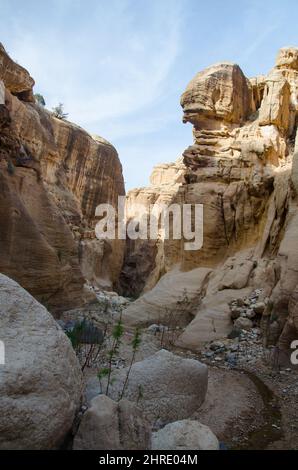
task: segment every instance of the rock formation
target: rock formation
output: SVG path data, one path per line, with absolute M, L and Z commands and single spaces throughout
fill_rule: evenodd
M 90 135 L 79 127 L 67 121 L 55 118 L 53 114 L 34 102 L 32 89 L 34 82 L 26 70 L 12 61 L 1 44 L 0 51 L 0 182 L 1 186 L 0 207 L 1 230 L 0 239 L 0 270 L 14 279 L 54 312 L 58 312 L 80 305 L 91 297 L 82 289 L 86 279 L 95 285 L 111 288 L 118 277 L 123 257 L 123 241 L 96 240 L 94 229 L 96 223 L 95 210 L 99 203 L 110 203 L 116 207 L 118 195 L 124 195 L 124 187 L 121 165 L 115 148 L 102 138 Z
M 218 435 L 244 412 L 263 409 L 255 393 L 257 389 L 229 369 L 250 360 L 251 352 L 260 361 L 264 352 L 261 335 L 266 346 L 276 344 L 286 353 L 298 334 L 298 132 L 298 49 L 289 47 L 279 51 L 274 68 L 266 75 L 247 79 L 238 65 L 226 62 L 210 66 L 192 79 L 181 98 L 184 122 L 192 124 L 194 141 L 176 162 L 158 165 L 153 169 L 150 186 L 129 191 L 126 202 L 126 223 L 136 218 L 136 232 L 151 216 L 149 231 L 156 222 L 157 237 L 120 240 L 96 239 L 96 208 L 101 202 L 117 207 L 118 197 L 125 194 L 120 160 L 114 147 L 101 137 L 91 135 L 73 123 L 57 118 L 34 100 L 34 81 L 28 72 L 12 60 L 0 43 L 0 272 L 0 352 L 5 348 L 5 363 L 0 365 L 0 449 L 57 449 L 75 432 L 73 449 L 150 449 L 153 428 L 152 449 L 219 449 L 219 443 L 211 429 Z M 174 228 L 170 227 L 169 238 L 153 208 L 154 204 L 175 207 L 168 219 L 175 225 L 185 206 L 203 205 L 203 246 L 186 250 L 187 235 L 173 236 Z M 80 345 L 76 348 L 81 365 L 62 328 Z M 142 337 L 131 330 L 135 325 L 147 328 Z M 114 286 L 124 295 L 138 299 L 122 297 L 111 291 Z M 228 408 L 223 420 L 218 419 L 224 405 Z M 192 228 L 197 225 L 194 210 L 191 216 Z M 198 358 L 210 364 L 208 393 L 208 368 Z M 223 369 L 211 366 L 222 361 Z M 105 389 L 111 397 L 100 394 Z M 284 431 L 273 422 L 272 427 Z M 270 399 L 272 410 L 276 403 Z
M 151 424 L 161 423 L 165 424 L 174 420 L 187 418 L 200 407 L 205 398 L 208 382 L 208 371 L 206 365 L 196 360 L 183 358 L 163 349 L 142 361 L 134 363 L 131 369 L 128 382 L 124 396 L 129 400 L 138 404 Z M 127 373 L 127 369 L 123 369 L 114 373 L 110 395 L 113 399 L 117 400 L 122 391 Z
M 297 334 L 297 244 L 296 239 L 298 178 L 297 180 L 298 143 L 296 135 L 298 103 L 298 48 L 282 48 L 278 54 L 275 67 L 267 75 L 249 79 L 245 77 L 239 66 L 231 63 L 216 64 L 199 73 L 191 80 L 181 98 L 183 121 L 193 124 L 194 142 L 175 163 L 157 166 L 152 173 L 151 186 L 130 191 L 127 197 L 128 217 L 136 217 L 141 210 L 136 206 L 142 203 L 149 214 L 151 204 L 158 202 L 169 204 L 203 204 L 204 216 L 203 230 L 204 234 L 202 250 L 184 251 L 184 240 L 164 239 L 160 233 L 157 240 L 135 240 L 129 243 L 120 280 L 123 290 L 133 294 L 145 294 L 124 312 L 124 320 L 131 324 L 144 323 L 144 314 L 149 325 L 151 315 L 154 322 L 169 300 L 164 291 L 180 269 L 182 285 L 187 285 L 191 277 L 191 296 L 197 298 L 197 304 L 193 311 L 194 318 L 178 341 L 179 346 L 197 349 L 205 341 L 227 335 L 232 327 L 230 305 L 235 299 L 247 296 L 256 288 L 263 288 L 259 300 L 266 303 L 261 323 L 263 331 L 269 343 L 275 343 L 283 330 L 282 341 L 288 348 L 290 335 Z M 139 277 L 134 292 L 128 287 L 133 276 Z M 178 285 L 173 282 L 168 296 L 175 296 Z M 142 253 L 146 253 L 145 270 L 142 264 Z M 184 284 L 183 275 L 189 279 Z M 207 278 L 202 274 L 209 270 Z M 167 282 L 162 279 L 166 272 Z M 159 301 L 155 295 L 159 291 Z
M 197 421 L 187 420 L 182 420 L 167 424 L 164 428 L 152 434 L 152 449 L 155 450 L 219 450 L 219 444 L 218 440 L 208 426 L 203 425 Z
M 26 69 L 21 66 L 13 61 L 9 56 L 5 50 L 2 44 L 0 42 L 0 66 L 1 74 L 0 76 L 5 85 L 14 95 L 19 97 L 23 101 L 30 102 L 34 102 L 34 99 L 32 90 L 35 83 L 33 79 L 29 74 Z
M 76 411 L 79 407 L 82 390 L 82 379 L 81 368 L 70 342 L 49 312 L 16 282 L 1 274 L 0 279 L 0 324 L 1 340 L 5 347 L 5 364 L 0 366 L 0 449 L 53 449 L 61 446 L 72 426 Z
M 151 448 L 151 427 L 144 417 L 140 409 L 134 404 L 125 399 L 121 400 L 117 403 L 105 395 L 100 395 L 92 400 L 91 406 L 84 414 L 77 434 L 74 441 L 74 450 L 102 450 L 100 449 L 118 450 L 122 449 L 129 450 L 143 450 Z

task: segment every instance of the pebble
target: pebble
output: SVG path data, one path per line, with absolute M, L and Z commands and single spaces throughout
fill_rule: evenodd
M 214 351 L 221 349 L 221 350 L 225 350 L 225 346 L 223 342 L 219 341 L 215 341 L 210 344 L 209 348 Z

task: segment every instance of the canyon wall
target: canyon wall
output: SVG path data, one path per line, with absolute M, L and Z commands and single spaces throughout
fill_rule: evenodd
M 198 250 L 185 250 L 186 239 L 166 239 L 160 227 L 157 239 L 100 240 L 95 237 L 95 209 L 99 203 L 110 203 L 116 207 L 118 196 L 125 193 L 120 161 L 114 147 L 101 137 L 93 136 L 74 124 L 56 117 L 34 101 L 33 91 L 34 81 L 24 68 L 13 62 L 1 45 L 0 50 L 0 215 L 0 270 L 15 280 L 55 313 L 92 301 L 93 297 L 84 287 L 86 281 L 105 289 L 117 286 L 121 294 L 139 298 L 128 307 L 123 316 L 126 322 L 133 324 L 147 324 L 167 318 L 169 309 L 182 305 L 181 323 L 188 325 L 178 341 L 181 346 L 197 348 L 205 341 L 228 334 L 232 327 L 231 304 L 259 289 L 258 299 L 265 304 L 260 321 L 267 342 L 288 346 L 290 338 L 297 336 L 298 258 L 296 238 L 298 219 L 298 152 L 297 123 L 298 95 L 298 49 L 285 47 L 279 51 L 275 65 L 268 75 L 247 79 L 237 64 L 223 63 L 214 65 L 197 74 L 188 85 L 181 98 L 183 121 L 193 126 L 193 143 L 176 162 L 158 165 L 153 170 L 149 187 L 132 190 L 127 195 L 126 211 L 128 220 L 150 214 L 152 204 L 203 205 L 203 247 Z
M 129 242 L 120 279 L 123 292 L 135 295 L 144 294 L 129 307 L 124 315 L 126 322 L 147 324 L 166 316 L 163 312 L 178 300 L 189 284 L 189 278 L 193 275 L 190 292 L 191 300 L 197 299 L 193 312 L 194 318 L 178 341 L 180 346 L 197 348 L 204 341 L 219 337 L 231 331 L 230 304 L 233 299 L 243 298 L 255 289 L 260 288 L 260 298 L 266 305 L 261 322 L 267 341 L 275 343 L 283 332 L 281 340 L 288 344 L 291 333 L 297 334 L 298 245 L 297 241 L 298 199 L 297 158 L 298 140 L 296 136 L 298 103 L 298 48 L 284 48 L 279 51 L 275 66 L 268 75 L 247 79 L 238 65 L 230 63 L 216 64 L 199 73 L 191 80 L 181 98 L 184 122 L 192 123 L 194 140 L 177 162 L 154 167 L 150 187 L 131 190 L 127 196 L 128 216 L 139 216 L 138 204 L 143 204 L 149 214 L 151 204 L 156 202 L 184 204 L 203 204 L 204 217 L 203 228 L 203 246 L 200 250 L 188 251 L 184 249 L 184 240 L 164 240 L 160 233 L 157 240 L 136 240 Z
M 85 281 L 110 289 L 118 278 L 122 263 L 124 246 L 122 241 L 96 240 L 94 229 L 96 223 L 95 210 L 99 203 L 110 203 L 116 207 L 118 196 L 125 194 L 121 165 L 115 148 L 101 137 L 92 136 L 75 124 L 57 118 L 43 107 L 35 103 L 33 95 L 34 81 L 26 70 L 11 60 L 1 44 L 0 51 L 0 180 L 1 187 L 0 202 L 0 271 L 14 279 L 40 301 L 56 313 L 92 300 L 92 295 L 84 287 Z

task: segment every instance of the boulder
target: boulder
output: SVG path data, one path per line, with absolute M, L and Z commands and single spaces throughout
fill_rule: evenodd
M 14 281 L 1 274 L 0 279 L 0 338 L 5 347 L 5 365 L 0 366 L 0 449 L 52 449 L 60 446 L 71 428 L 77 410 L 79 406 L 82 389 L 82 378 L 80 366 L 70 342 L 62 330 L 45 308 L 40 304 L 26 291 Z
M 245 317 L 251 319 L 255 318 L 255 317 L 257 313 L 254 309 L 247 309 L 241 316 L 245 318 Z
M 253 269 L 254 265 L 253 261 L 249 260 L 245 260 L 245 262 L 233 263 L 227 264 L 227 269 L 225 269 L 223 273 L 223 277 L 218 287 L 219 290 L 230 289 L 239 289 L 244 288 L 247 286 L 250 275 Z
M 140 408 L 133 403 L 124 398 L 125 399 L 120 400 L 118 408 L 119 418 L 120 440 L 123 449 L 135 450 L 150 449 L 151 447 L 151 427 L 149 423 L 145 418 L 143 413 Z
M 221 341 L 215 341 L 210 344 L 210 349 L 213 351 L 215 351 L 219 349 L 223 349 L 225 348 L 225 344 Z
M 74 440 L 73 450 L 118 450 L 122 449 L 129 450 L 142 450 L 150 448 L 151 430 L 149 424 L 143 416 L 141 411 L 135 404 L 131 403 L 125 399 L 120 400 L 118 404 L 106 395 L 99 395 L 91 401 L 91 406 L 84 414 L 77 433 Z
M 208 381 L 208 373 L 207 366 L 194 359 L 185 359 L 166 350 L 161 350 L 142 361 L 133 364 L 124 396 L 134 402 L 138 402 L 139 407 L 143 410 L 145 414 L 152 423 L 159 422 L 167 423 L 179 419 L 188 418 L 194 411 L 198 409 L 203 402 L 206 394 Z M 117 399 L 122 390 L 124 381 L 127 373 L 127 368 L 113 374 L 114 383 L 111 385 L 110 394 L 113 399 Z
M 239 290 L 233 289 L 225 289 L 218 292 L 210 291 L 210 293 L 207 291 L 205 296 L 198 308 L 194 319 L 185 329 L 176 342 L 177 346 L 197 351 L 200 351 L 203 345 L 207 342 L 220 339 L 228 335 L 231 330 L 232 325 L 230 309 L 231 300 L 236 298 L 238 296 L 244 297 L 249 292 L 248 288 Z
M 98 450 L 107 449 L 111 450 L 120 449 L 120 441 L 118 417 L 118 404 L 105 395 L 100 395 L 91 401 L 91 406 L 84 414 L 77 433 L 74 440 L 73 449 L 76 450 Z
M 225 120 L 229 122 L 240 123 L 246 118 L 250 111 L 251 99 L 251 91 L 247 80 L 239 66 L 236 64 L 226 62 L 213 65 L 200 72 L 191 80 L 181 98 L 181 103 L 184 113 L 184 122 L 188 121 L 199 127 L 200 123 L 205 122 L 204 119 L 214 119 Z
M 234 305 L 231 309 L 231 319 L 234 320 L 235 320 L 240 317 L 244 310 L 243 308 L 239 307 L 234 307 Z
M 131 326 L 149 326 L 153 323 L 158 324 L 162 323 L 167 326 L 171 327 L 182 326 L 189 323 L 192 318 L 192 306 L 198 302 L 203 292 L 209 275 L 211 271 L 209 268 L 200 268 L 187 272 L 182 272 L 177 268 L 162 276 L 154 288 L 137 299 L 124 309 L 122 317 L 125 324 Z
M 264 302 L 257 302 L 254 306 L 253 304 L 253 309 L 255 313 L 259 315 L 263 314 L 264 310 L 265 310 L 266 306 Z
M 242 317 L 240 317 L 234 322 L 234 326 L 236 329 L 249 330 L 253 327 L 253 322 L 248 318 Z
M 219 444 L 218 440 L 209 427 L 204 425 L 197 421 L 187 420 L 181 420 L 169 424 L 158 431 L 152 434 L 152 449 L 155 450 L 219 450 Z

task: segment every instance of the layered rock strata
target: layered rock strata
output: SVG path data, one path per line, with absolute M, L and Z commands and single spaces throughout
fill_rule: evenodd
M 98 136 L 92 136 L 79 127 L 67 121 L 55 118 L 52 113 L 33 101 L 33 88 L 34 82 L 27 71 L 12 61 L 1 44 L 0 51 L 0 178 L 1 183 L 0 210 L 1 227 L 0 260 L 0 270 L 14 279 L 53 311 L 57 312 L 77 306 L 90 299 L 90 294 L 85 293 L 83 286 L 86 280 L 109 289 L 117 279 L 121 267 L 124 247 L 122 241 L 97 240 L 94 229 L 96 223 L 95 210 L 99 203 L 109 203 L 116 207 L 118 195 L 124 195 L 124 185 L 121 165 L 116 151 L 112 145 Z
M 261 323 L 268 342 L 275 343 L 284 329 L 286 339 L 283 343 L 289 345 L 289 331 L 297 335 L 296 315 L 297 265 L 296 221 L 297 217 L 297 152 L 298 68 L 297 64 L 298 48 L 284 48 L 279 51 L 275 65 L 268 75 L 247 79 L 238 65 L 230 63 L 216 64 L 199 73 L 191 80 L 181 98 L 184 122 L 190 122 L 193 126 L 194 142 L 174 164 L 160 165 L 153 170 L 151 186 L 130 191 L 127 198 L 128 210 L 132 217 L 138 214 L 136 207 L 141 202 L 150 213 L 150 204 L 160 201 L 166 204 L 203 204 L 204 215 L 203 230 L 203 246 L 200 250 L 188 251 L 184 249 L 184 240 L 163 240 L 161 234 L 156 241 L 136 240 L 128 253 L 121 278 L 124 291 L 129 283 L 131 266 L 146 253 L 146 271 L 140 261 L 137 266 L 139 277 L 136 294 L 147 293 L 128 308 L 124 315 L 129 323 L 138 323 L 136 308 L 140 303 L 140 321 L 143 321 L 143 304 L 157 304 L 155 284 L 162 287 L 162 276 L 166 273 L 168 278 L 178 270 L 192 277 L 192 285 L 197 280 L 198 303 L 193 312 L 194 318 L 181 337 L 179 344 L 186 347 L 199 348 L 204 341 L 228 334 L 232 327 L 229 304 L 236 299 L 245 297 L 256 288 L 262 287 L 261 300 L 266 304 Z M 200 297 L 202 270 L 210 269 L 204 288 L 205 294 Z M 165 308 L 161 297 L 158 309 Z M 152 307 L 151 311 L 154 318 L 157 310 Z

